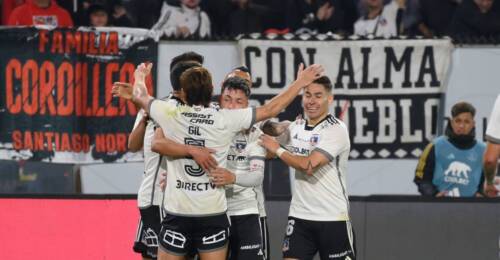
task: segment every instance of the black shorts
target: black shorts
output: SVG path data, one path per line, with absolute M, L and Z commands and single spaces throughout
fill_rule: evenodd
M 264 253 L 262 249 L 262 244 L 260 224 L 258 214 L 248 214 L 250 215 L 231 216 L 231 221 L 229 245 L 229 260 L 264 260 Z
M 338 260 L 350 259 L 355 260 L 354 236 L 351 225 L 349 221 L 312 221 L 289 217 L 283 247 L 283 254 L 284 258 L 294 258 L 304 260 L 308 260 L 313 259 L 314 255 L 319 251 L 320 259 L 340 259 Z
M 264 259 L 266 260 L 270 260 L 270 244 L 268 226 L 267 221 L 267 217 L 261 217 L 259 218 L 260 222 L 260 224 L 262 243 L 262 247 L 264 254 Z
M 158 242 L 158 235 L 161 229 L 161 210 L 159 206 L 154 206 L 154 205 L 147 208 L 140 209 L 140 215 L 141 215 L 133 248 L 134 252 L 140 253 L 143 257 L 148 258 L 155 259 L 157 258 Z
M 176 216 L 168 214 L 162 222 L 162 225 L 159 240 L 159 245 L 161 249 L 171 254 L 178 255 L 186 255 L 189 253 L 196 252 L 200 253 L 214 251 L 225 247 L 228 243 L 229 231 L 229 221 L 226 213 L 218 215 L 205 217 L 196 217 Z

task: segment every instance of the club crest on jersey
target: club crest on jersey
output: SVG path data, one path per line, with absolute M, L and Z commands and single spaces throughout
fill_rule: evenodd
M 246 147 L 247 144 L 246 141 L 243 141 L 237 140 L 235 144 L 235 146 L 236 150 L 240 153 L 243 152 Z
M 310 145 L 315 146 L 318 144 L 320 138 L 319 134 L 313 134 L 310 138 L 310 142 L 309 140 Z

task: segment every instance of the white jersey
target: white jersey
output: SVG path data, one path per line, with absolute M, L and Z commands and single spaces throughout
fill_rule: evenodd
M 249 132 L 241 132 L 233 139 L 229 149 L 229 153 L 227 159 L 227 169 L 236 175 L 241 174 L 246 174 L 250 172 L 250 160 L 265 160 L 266 150 L 258 144 L 259 138 L 262 133 L 260 129 L 255 126 L 253 126 Z M 226 189 L 226 195 L 228 202 L 228 215 L 232 216 L 252 214 L 259 214 L 259 207 L 255 188 L 251 187 L 244 187 L 234 184 L 232 185 L 228 185 Z
M 302 156 L 308 156 L 314 151 L 320 152 L 328 158 L 330 162 L 315 171 L 312 176 L 307 175 L 303 172 L 295 170 L 295 178 L 293 182 L 294 188 L 289 215 L 297 218 L 316 221 L 345 221 L 349 220 L 348 207 L 348 198 L 346 190 L 346 180 L 345 176 L 350 148 L 350 142 L 347 128 L 343 122 L 331 115 L 329 115 L 319 123 L 314 126 L 308 126 L 305 120 L 299 119 L 289 125 L 290 136 L 288 149 L 295 155 Z
M 354 34 L 362 36 L 373 35 L 379 37 L 389 37 L 397 35 L 396 21 L 397 11 L 399 7 L 395 0 L 385 5 L 381 14 L 376 17 L 372 19 L 368 19 L 365 17 L 361 17 L 355 22 L 354 27 Z
M 162 8 L 160 17 L 156 24 L 152 28 L 153 31 L 159 31 L 163 35 L 170 36 L 174 36 L 179 27 L 184 27 L 188 28 L 190 35 L 194 35 L 202 37 L 210 36 L 210 20 L 207 14 L 198 7 L 193 9 L 187 7 L 183 5 L 179 7 L 171 6 L 165 3 L 164 3 Z
M 226 167 L 228 148 L 232 140 L 240 131 L 250 128 L 255 120 L 255 108 L 240 109 L 232 110 L 198 107 L 193 107 L 182 105 L 175 106 L 170 103 L 159 100 L 153 100 L 150 105 L 150 115 L 170 139 L 179 143 L 208 147 L 216 151 L 213 155 L 220 167 Z M 176 159 L 169 157 L 165 157 L 168 171 L 166 184 L 164 209 L 170 214 L 184 216 L 207 216 L 220 214 L 227 211 L 227 203 L 224 188 L 218 188 L 210 182 L 208 176 L 194 160 L 186 158 Z
M 490 116 L 486 132 L 486 140 L 492 143 L 499 144 L 500 144 L 500 95 L 498 95 L 496 100 L 492 111 Z
M 141 184 L 138 193 L 138 208 L 146 208 L 152 205 L 161 205 L 163 193 L 160 188 L 159 180 L 160 175 L 166 170 L 165 162 L 160 161 L 161 156 L 151 150 L 152 142 L 154 135 L 155 129 L 157 126 L 152 120 L 148 120 L 145 131 L 143 142 L 144 164 L 144 172 Z M 134 130 L 144 117 L 144 110 L 141 109 L 137 115 L 134 126 Z M 175 99 L 169 99 L 172 97 L 170 96 L 165 99 L 175 105 L 179 102 Z

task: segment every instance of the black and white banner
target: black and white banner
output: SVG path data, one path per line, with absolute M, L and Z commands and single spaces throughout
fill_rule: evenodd
M 449 40 L 382 40 L 360 41 L 280 41 L 243 39 L 239 41 L 240 53 L 244 63 L 251 71 L 253 79 L 252 98 L 258 100 L 261 104 L 281 91 L 294 80 L 299 64 L 303 62 L 307 65 L 318 63 L 325 67 L 327 76 L 334 82 L 334 105 L 331 109 L 334 114 L 348 124 L 351 138 L 351 159 L 398 158 L 414 158 L 419 156 L 427 143 L 435 137 L 438 121 L 443 117 L 442 108 L 451 55 L 452 45 Z M 280 115 L 280 119 L 292 119 L 298 116 L 289 111 L 301 111 L 299 97 L 286 111 Z

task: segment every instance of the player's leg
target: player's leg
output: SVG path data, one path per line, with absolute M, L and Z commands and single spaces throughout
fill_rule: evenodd
M 230 260 L 264 260 L 264 253 L 261 246 L 262 241 L 260 229 L 259 214 L 248 214 L 250 215 L 232 216 L 231 219 L 230 254 Z
M 141 242 L 144 233 L 143 230 L 144 225 L 142 219 L 143 218 L 139 218 L 139 221 L 136 233 L 136 236 L 133 247 L 134 252 L 141 254 L 143 260 L 148 260 L 147 251 L 147 246 L 143 243 Z
M 162 222 L 161 226 L 161 230 L 159 238 L 158 259 L 161 260 L 185 260 L 187 255 L 191 248 L 191 244 L 190 227 L 192 224 L 189 219 L 190 218 L 169 215 L 168 214 Z
M 309 221 L 292 217 L 289 217 L 282 249 L 283 253 L 283 258 L 286 260 L 311 260 L 319 249 L 315 241 L 315 235 L 313 230 L 314 224 L 312 221 Z
M 317 231 L 319 242 L 319 250 L 321 260 L 328 259 L 348 259 L 352 260 L 356 259 L 355 251 L 354 234 L 350 221 L 329 221 L 327 222 L 319 222 L 321 226 L 318 226 Z
M 270 242 L 269 237 L 269 233 L 267 221 L 267 217 L 261 217 L 259 218 L 260 224 L 261 233 L 262 243 L 262 247 L 264 254 L 264 259 L 266 260 L 270 260 L 270 248 L 269 244 Z
M 192 232 L 193 240 L 193 248 L 197 249 L 199 256 L 201 260 L 226 260 L 229 237 L 229 221 L 227 216 L 225 213 L 220 215 L 205 217 L 199 217 L 193 218 L 192 224 L 193 234 Z
M 140 208 L 141 220 L 140 228 L 137 241 L 134 245 L 134 250 L 141 253 L 143 259 L 157 259 L 158 243 L 158 236 L 160 232 L 161 226 L 161 218 L 160 207 L 153 205 L 147 208 L 141 209 Z

